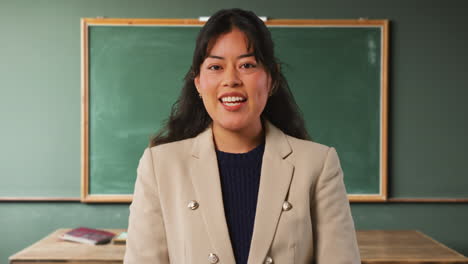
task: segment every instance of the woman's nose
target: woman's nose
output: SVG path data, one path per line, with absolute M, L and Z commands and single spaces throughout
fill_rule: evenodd
M 233 67 L 228 67 L 224 72 L 223 86 L 236 87 L 240 85 L 241 85 L 241 81 L 238 75 L 238 74 L 237 70 Z

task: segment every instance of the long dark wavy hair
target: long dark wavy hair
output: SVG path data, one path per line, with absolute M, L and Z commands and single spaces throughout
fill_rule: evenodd
M 264 23 L 252 12 L 239 9 L 229 9 L 216 12 L 201 29 L 197 38 L 191 67 L 184 79 L 185 82 L 178 100 L 174 103 L 169 117 L 162 128 L 150 141 L 150 147 L 194 137 L 203 131 L 211 124 L 212 120 L 208 114 L 199 96 L 194 83 L 194 78 L 199 75 L 201 65 L 209 53 L 209 44 L 218 37 L 223 34 L 230 32 L 233 28 L 237 28 L 245 34 L 249 42 L 249 47 L 253 47 L 254 55 L 258 63 L 262 64 L 272 80 L 271 94 L 261 115 L 261 119 L 266 119 L 287 134 L 300 139 L 310 139 L 308 134 L 300 111 L 289 88 L 287 81 L 282 73 L 277 60 L 274 55 L 274 45 L 269 31 Z

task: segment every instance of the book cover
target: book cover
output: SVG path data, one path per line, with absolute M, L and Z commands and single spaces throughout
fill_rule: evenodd
M 61 239 L 66 240 L 82 243 L 93 245 L 102 244 L 108 243 L 116 234 L 106 231 L 102 230 L 80 227 L 72 230 L 60 236 Z

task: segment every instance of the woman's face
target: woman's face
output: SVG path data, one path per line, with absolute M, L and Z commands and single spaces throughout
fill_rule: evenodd
M 271 84 L 271 79 L 262 65 L 257 62 L 252 49 L 248 50 L 248 40 L 244 33 L 235 28 L 230 32 L 219 36 L 209 51 L 208 55 L 200 67 L 200 73 L 195 79 L 195 84 L 198 91 L 201 94 L 204 105 L 213 122 L 213 129 L 218 129 L 240 132 L 246 132 L 252 129 L 261 128 L 260 116 L 266 104 Z

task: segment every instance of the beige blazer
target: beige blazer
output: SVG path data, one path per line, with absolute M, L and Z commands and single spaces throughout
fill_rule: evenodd
M 361 263 L 357 245 L 353 220 L 350 213 L 350 208 L 343 181 L 343 175 L 335 149 L 322 145 L 288 136 L 267 121 L 265 122 L 266 135 L 255 221 L 248 263 L 253 264 L 267 263 L 286 264 L 293 263 L 304 264 L 308 263 L 330 264 Z M 130 209 L 128 236 L 124 264 L 160 264 L 164 263 L 183 264 L 195 264 L 212 263 L 233 264 L 235 261 L 224 213 L 220 180 L 211 127 L 193 138 L 161 145 L 145 150 L 139 164 L 133 199 Z M 286 201 L 293 207 L 288 208 Z

